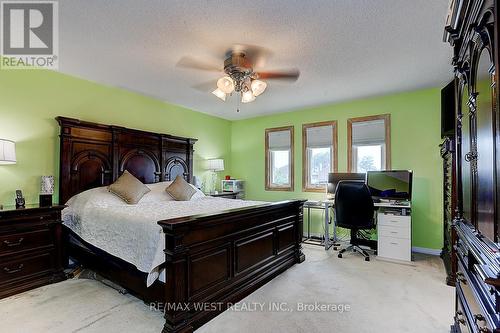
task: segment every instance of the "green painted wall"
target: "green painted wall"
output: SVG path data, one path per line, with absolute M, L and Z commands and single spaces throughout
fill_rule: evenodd
M 41 70 L 2 70 L 0 74 L 0 137 L 16 141 L 17 165 L 0 166 L 0 204 L 13 204 L 14 189 L 22 189 L 29 204 L 38 202 L 39 186 L 39 176 L 44 175 L 58 175 L 59 153 L 58 125 L 54 118 L 59 115 L 97 122 L 197 138 L 200 140 L 195 145 L 194 174 L 206 179 L 207 175 L 203 169 L 202 161 L 209 158 L 224 158 L 228 170 L 230 166 L 230 122 L 225 120 L 196 112 L 124 90 L 108 87 L 54 72 Z
M 246 180 L 247 194 L 248 199 L 276 201 L 293 198 L 303 198 L 320 199 L 325 198 L 323 194 L 302 192 L 302 176 L 301 172 L 302 150 L 301 126 L 305 123 L 333 120 L 338 121 L 338 146 L 339 172 L 347 172 L 347 118 L 390 113 L 391 121 L 392 169 L 410 169 L 414 170 L 413 195 L 413 246 L 437 249 L 442 248 L 442 167 L 438 146 L 440 142 L 440 89 L 427 89 L 417 91 L 306 109 L 274 115 L 232 122 L 231 141 L 231 162 L 232 176 Z M 295 192 L 265 191 L 264 182 L 265 169 L 264 138 L 264 129 L 278 126 L 295 125 Z M 315 220 L 316 230 L 321 230 L 319 214 Z
M 60 115 L 98 122 L 198 138 L 199 142 L 195 146 L 195 175 L 208 179 L 202 164 L 203 160 L 210 158 L 224 158 L 227 170 L 218 175 L 228 174 L 247 180 L 247 198 L 274 201 L 291 198 L 322 199 L 322 194 L 301 192 L 301 127 L 303 123 L 331 120 L 338 120 L 339 171 L 347 171 L 346 118 L 386 113 L 391 113 L 392 131 L 392 168 L 397 169 L 414 169 L 413 234 L 414 246 L 438 249 L 442 246 L 441 180 L 442 176 L 438 145 L 440 141 L 439 115 L 440 97 L 438 89 L 430 89 L 313 108 L 233 122 L 195 112 L 184 108 L 120 89 L 112 88 L 50 71 L 36 70 L 0 71 L 0 137 L 16 141 L 18 164 L 0 167 L 0 203 L 12 204 L 14 189 L 22 189 L 29 203 L 37 202 L 40 175 L 58 175 L 58 157 L 59 151 L 58 126 L 54 118 Z M 295 125 L 295 192 L 264 191 L 264 128 Z M 322 229 L 320 225 L 320 214 L 316 214 L 314 221 L 318 231 Z

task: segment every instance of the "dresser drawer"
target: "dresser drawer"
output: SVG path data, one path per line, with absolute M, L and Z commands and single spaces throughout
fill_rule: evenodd
M 393 237 L 403 239 L 411 239 L 411 231 L 409 225 L 405 227 L 398 227 L 382 225 L 379 225 L 377 229 L 377 233 L 379 237 Z
M 54 254 L 50 252 L 47 252 L 27 257 L 17 258 L 0 263 L 0 284 L 19 279 L 28 278 L 31 276 L 41 273 L 53 270 L 53 258 Z
M 4 213 L 7 216 L 2 216 L 2 211 L 0 211 L 0 220 L 7 220 L 12 223 L 12 222 L 16 224 L 23 223 L 29 224 L 44 223 L 54 221 L 60 221 L 60 212 L 50 212 L 52 211 L 45 212 L 41 212 L 33 213 L 28 210 L 24 210 L 20 209 L 15 212 L 15 215 L 8 216 Z
M 411 239 L 403 239 L 392 237 L 386 237 L 378 235 L 378 256 L 391 259 L 403 260 L 407 261 L 411 261 Z
M 411 217 L 409 216 L 387 214 L 383 214 L 381 213 L 379 214 L 378 215 L 378 221 L 377 221 L 379 226 L 389 226 L 403 228 L 410 228 L 411 221 Z
M 472 322 L 471 315 L 467 305 L 464 305 L 465 300 L 464 299 L 463 294 L 460 288 L 456 288 L 456 310 L 454 318 L 455 325 L 459 330 L 456 332 L 463 333 L 473 333 Z
M 457 295 L 462 297 L 463 306 L 468 308 L 469 314 L 469 323 L 475 331 L 484 332 L 493 332 L 492 328 L 496 325 L 490 321 L 496 316 L 496 311 L 491 306 L 488 300 L 488 294 L 483 294 L 483 290 L 479 284 L 480 282 L 474 275 L 465 270 L 463 265 L 459 259 L 458 265 L 457 280 Z
M 30 231 L 4 235 L 0 235 L 0 256 L 19 253 L 25 251 L 36 249 L 43 247 L 48 247 L 54 245 L 51 229 L 47 228 L 42 228 L 44 229 L 32 230 Z

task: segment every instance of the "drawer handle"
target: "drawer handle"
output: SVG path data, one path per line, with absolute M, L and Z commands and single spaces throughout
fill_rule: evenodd
M 9 247 L 13 247 L 20 246 L 24 239 L 25 238 L 21 238 L 16 242 L 11 242 L 7 240 L 4 240 L 4 244 Z
M 481 314 L 475 314 L 474 317 L 476 321 L 486 321 L 484 316 Z
M 457 278 L 461 283 L 466 284 L 467 284 L 467 281 L 463 273 L 459 272 L 458 271 L 456 275 L 457 277 Z
M 398 243 L 394 242 L 389 243 L 393 245 L 398 245 Z
M 398 232 L 394 231 L 389 232 L 392 234 L 398 234 Z
M 19 272 L 23 269 L 24 265 L 25 264 L 20 264 L 17 269 L 11 269 L 7 267 L 4 267 L 4 270 L 7 274 L 11 274 Z
M 465 325 L 465 319 L 462 317 L 463 315 L 462 311 L 456 311 L 455 317 L 456 321 L 464 325 Z

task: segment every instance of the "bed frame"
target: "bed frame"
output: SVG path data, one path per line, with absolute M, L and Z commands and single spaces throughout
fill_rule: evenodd
M 223 211 L 219 213 L 190 216 L 159 221 L 165 235 L 166 283 L 157 280 L 150 288 L 146 287 L 146 273 L 140 272 L 132 265 L 85 242 L 66 228 L 68 255 L 107 278 L 122 286 L 146 302 L 156 302 L 153 307 L 163 309 L 166 322 L 162 332 L 191 332 L 295 264 L 305 260 L 301 249 L 303 210 L 303 200 L 293 200 Z M 57 117 L 61 128 L 60 169 L 60 202 L 64 203 L 72 196 L 88 189 L 109 185 L 126 170 L 145 183 L 173 180 L 180 174 L 191 183 L 193 164 L 193 145 L 197 140 L 81 121 L 74 119 Z

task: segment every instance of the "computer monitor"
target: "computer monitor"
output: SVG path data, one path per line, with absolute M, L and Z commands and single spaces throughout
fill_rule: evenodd
M 411 200 L 412 184 L 412 171 L 408 170 L 392 170 L 390 171 L 369 171 L 367 174 L 367 184 L 373 197 L 382 199 L 395 200 Z
M 330 173 L 328 174 L 328 178 L 327 193 L 333 195 L 334 195 L 336 190 L 337 184 L 341 181 L 356 181 L 365 182 L 366 174 L 364 173 Z

